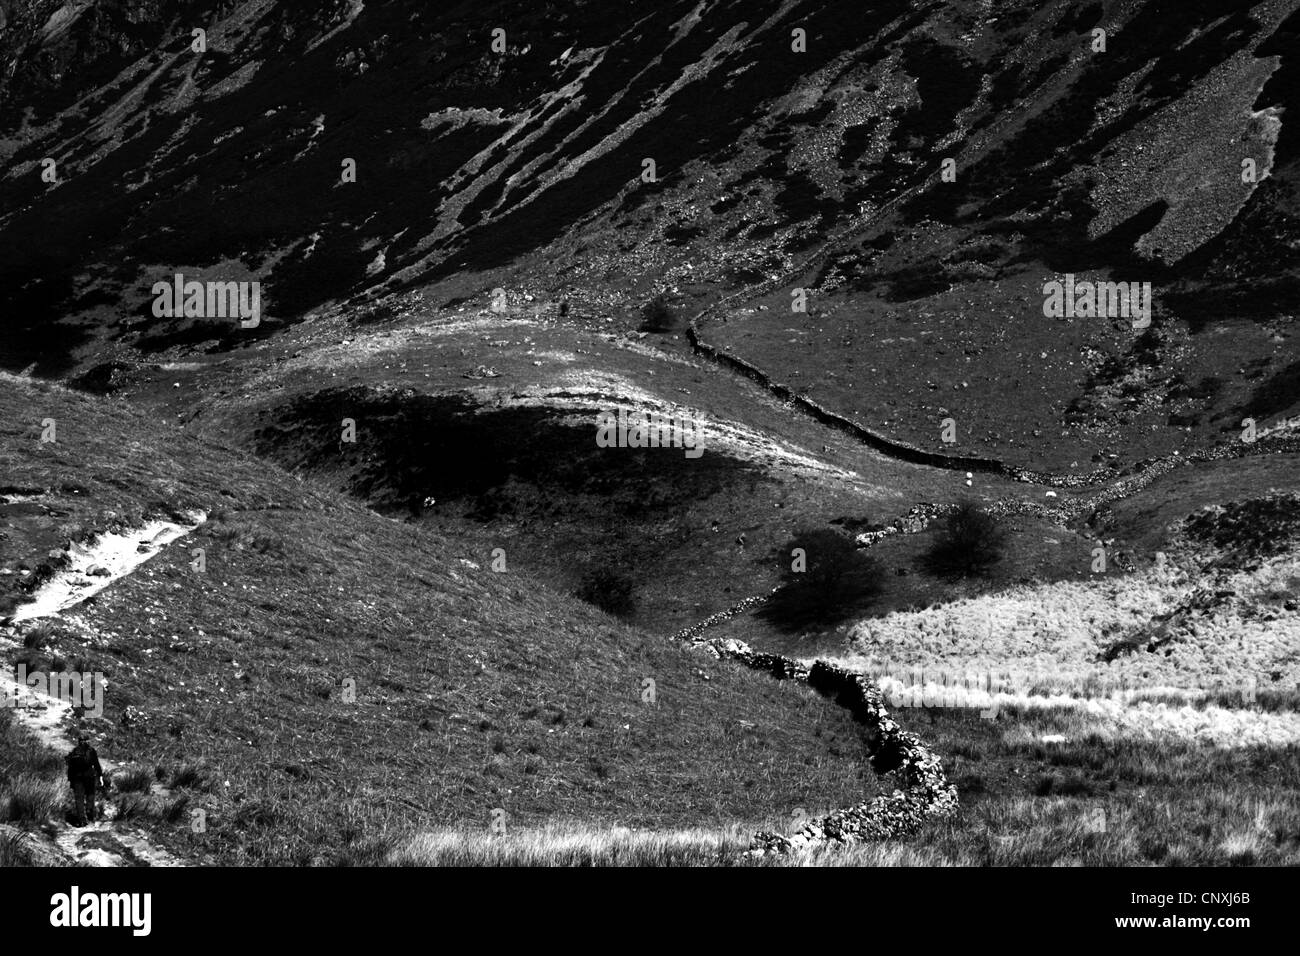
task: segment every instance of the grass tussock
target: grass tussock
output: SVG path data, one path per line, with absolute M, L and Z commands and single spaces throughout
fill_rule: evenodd
M 148 768 L 137 765 L 118 769 L 112 773 L 112 786 L 121 793 L 129 793 L 148 792 L 153 784 L 154 775 Z
M 52 819 L 62 812 L 68 800 L 68 787 L 62 780 L 26 773 L 8 779 L 0 788 L 0 822 L 40 824 Z
M 169 769 L 165 768 L 162 778 L 166 781 L 166 786 L 172 789 L 187 789 L 205 792 L 211 790 L 213 785 L 212 770 L 201 763 L 191 762 L 186 762 Z
M 0 708 L 0 822 L 39 824 L 56 816 L 62 809 L 67 799 L 67 786 L 63 779 L 63 764 L 59 756 L 50 751 L 16 722 L 13 714 L 8 708 Z
M 26 840 L 21 833 L 6 829 L 0 833 L 0 869 L 27 867 L 35 865 L 35 858 Z
M 155 794 L 131 792 L 122 794 L 115 799 L 116 819 L 120 821 L 142 821 L 175 824 L 187 819 L 191 798 L 188 794 L 178 796 L 166 797 Z

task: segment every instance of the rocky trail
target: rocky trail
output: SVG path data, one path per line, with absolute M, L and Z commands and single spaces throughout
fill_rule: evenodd
M 0 635 L 0 646 L 17 647 L 17 626 L 27 622 L 57 618 L 128 575 L 161 552 L 163 548 L 188 535 L 206 520 L 206 515 L 200 512 L 185 515 L 186 524 L 156 519 L 139 528 L 104 534 L 93 540 L 75 543 L 66 553 L 66 565 L 33 591 L 31 600 L 16 610 Z M 135 828 L 116 823 L 116 806 L 100 794 L 102 818 L 79 828 L 58 819 L 42 831 L 48 842 L 42 842 L 37 834 L 24 834 L 22 839 L 30 845 L 38 859 L 44 858 L 55 865 L 120 866 L 181 866 L 184 862 L 149 842 L 147 836 Z M 4 692 L 14 700 L 14 719 L 44 746 L 61 754 L 70 750 L 70 737 L 81 723 L 79 702 L 51 696 L 16 681 L 8 669 L 0 675 L 7 685 Z M 111 779 L 115 764 L 100 756 L 105 776 Z M 167 797 L 168 791 L 154 782 L 150 794 Z M 7 825 L 3 830 L 18 832 Z
M 83 602 L 132 572 L 159 552 L 165 546 L 190 533 L 207 518 L 200 513 L 187 515 L 190 524 L 180 524 L 159 519 L 133 530 L 101 535 L 92 542 L 76 542 L 66 553 L 66 566 L 33 591 L 31 600 L 17 608 L 8 623 L 13 625 L 32 620 L 54 616 Z

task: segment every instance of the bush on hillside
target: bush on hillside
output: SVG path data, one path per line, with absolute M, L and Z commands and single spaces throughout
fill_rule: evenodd
M 1006 534 L 995 518 L 973 501 L 963 500 L 950 515 L 944 527 L 926 555 L 926 564 L 932 572 L 947 576 L 966 576 L 982 574 L 1002 558 Z
M 832 530 L 816 529 L 799 532 L 781 551 L 782 586 L 759 613 L 768 621 L 784 629 L 793 630 L 808 626 L 831 624 L 843 620 L 880 592 L 883 572 L 877 561 L 858 550 L 851 539 Z M 795 549 L 802 549 L 802 564 Z

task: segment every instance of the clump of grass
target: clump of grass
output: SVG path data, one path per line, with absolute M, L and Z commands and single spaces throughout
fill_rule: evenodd
M 187 762 L 170 770 L 166 778 L 168 787 L 172 789 L 193 789 L 205 792 L 210 791 L 212 784 L 211 772 L 199 763 Z
M 123 793 L 136 792 L 146 792 L 150 790 L 153 780 L 153 773 L 147 768 L 140 766 L 135 766 L 119 770 L 112 775 L 112 783 L 115 788 Z
M 34 625 L 24 633 L 22 640 L 22 646 L 27 649 L 38 651 L 44 650 L 57 642 L 61 635 L 59 629 L 49 623 L 43 622 Z
M 15 832 L 0 833 L 0 869 L 14 867 L 29 867 L 35 864 L 33 855 L 22 835 Z
M 138 793 L 123 793 L 114 800 L 115 811 L 115 819 L 122 822 L 149 818 L 152 814 L 152 805 L 156 799 L 150 795 Z
M 28 773 L 24 773 L 11 778 L 0 792 L 0 822 L 21 822 L 38 824 L 46 822 L 58 813 L 65 804 L 68 796 L 66 784 L 61 780 Z
M 136 820 L 145 820 L 169 823 L 177 823 L 182 819 L 191 801 L 189 794 L 167 798 L 155 794 L 125 793 L 118 797 L 115 802 L 117 819 L 121 821 Z
M 1262 840 L 1259 832 L 1245 831 L 1231 834 L 1221 842 L 1218 848 L 1229 864 L 1237 866 L 1252 866 L 1257 863 L 1261 854 Z
M 4 774 L 0 781 L 5 781 L 24 772 L 42 776 L 60 777 L 63 771 L 63 762 L 61 757 L 45 747 L 23 727 L 15 722 L 12 710 L 0 707 L 0 767 Z

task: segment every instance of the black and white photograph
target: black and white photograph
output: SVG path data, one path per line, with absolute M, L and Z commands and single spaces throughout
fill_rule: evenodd
M 605 870 L 608 887 L 671 869 L 700 887 L 782 888 L 897 879 L 983 891 L 1084 880 L 1069 911 L 1116 939 L 1174 928 L 1233 946 L 1267 923 L 1244 879 L 1300 863 L 1300 0 L 0 0 L 0 883 L 43 887 L 23 921 L 141 938 L 177 907 L 114 887 L 197 887 L 206 870 L 259 891 L 293 882 L 268 870 L 333 871 L 337 888 L 455 868 L 484 888 L 517 869 Z

